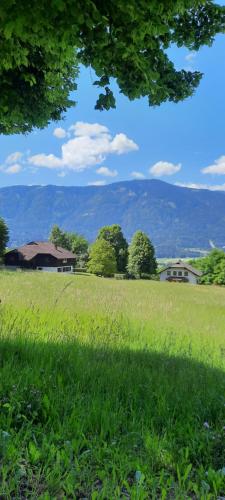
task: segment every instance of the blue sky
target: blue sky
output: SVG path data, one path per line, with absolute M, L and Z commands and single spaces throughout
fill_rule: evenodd
M 225 82 L 225 36 L 219 35 L 212 48 L 204 47 L 197 53 L 191 53 L 184 49 L 171 49 L 171 55 L 178 68 L 190 68 L 202 71 L 204 76 L 195 96 L 179 104 L 164 104 L 157 108 L 149 108 L 147 98 L 131 102 L 119 93 L 115 84 L 114 88 L 117 100 L 117 109 L 106 112 L 95 111 L 94 106 L 99 91 L 91 85 L 96 76 L 88 69 L 81 68 L 77 91 L 74 97 L 77 102 L 76 106 L 68 111 L 63 121 L 52 124 L 43 131 L 36 131 L 26 136 L 0 136 L 0 187 L 9 185 L 22 184 L 86 185 L 94 183 L 102 184 L 135 178 L 158 178 L 171 183 L 225 190 L 225 100 L 224 96 Z

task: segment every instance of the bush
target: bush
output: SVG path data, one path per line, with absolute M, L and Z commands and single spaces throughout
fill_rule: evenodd
M 142 273 L 141 275 L 141 279 L 148 280 L 152 279 L 151 278 L 151 274 L 147 273 Z

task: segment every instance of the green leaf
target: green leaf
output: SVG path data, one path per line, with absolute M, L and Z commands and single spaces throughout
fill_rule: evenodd
M 29 442 L 29 455 L 32 463 L 35 463 L 39 461 L 41 456 L 41 454 L 40 452 L 34 443 L 32 442 L 33 441 Z

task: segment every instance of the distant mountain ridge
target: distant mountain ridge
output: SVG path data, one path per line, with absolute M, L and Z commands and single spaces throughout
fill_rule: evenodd
M 51 185 L 43 186 L 16 186 L 0 188 L 0 214 L 6 221 L 10 230 L 10 246 L 16 246 L 32 240 L 47 240 L 52 224 L 57 224 L 64 229 L 70 231 L 76 231 L 86 236 L 90 242 L 94 240 L 99 229 L 102 225 L 117 223 L 121 225 L 126 237 L 130 240 L 134 232 L 139 229 L 145 231 L 151 238 L 156 248 L 157 257 L 179 257 L 198 255 L 198 249 L 205 251 L 210 250 L 210 242 L 216 246 L 221 247 L 225 246 L 225 193 L 220 192 L 179 187 L 159 180 L 135 180 L 114 183 L 103 186 L 65 187 Z

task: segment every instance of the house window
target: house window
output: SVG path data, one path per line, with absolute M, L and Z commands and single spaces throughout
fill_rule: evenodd
M 177 276 L 177 271 L 173 271 L 173 276 Z
M 184 274 L 184 276 L 188 276 L 188 271 L 185 271 Z
M 167 276 L 171 276 L 171 271 L 167 271 Z
M 58 267 L 57 270 L 59 272 L 70 272 L 71 270 L 71 266 L 64 266 L 62 267 Z
M 181 278 L 182 275 L 182 271 L 179 271 L 178 273 L 178 277 L 179 275 Z

